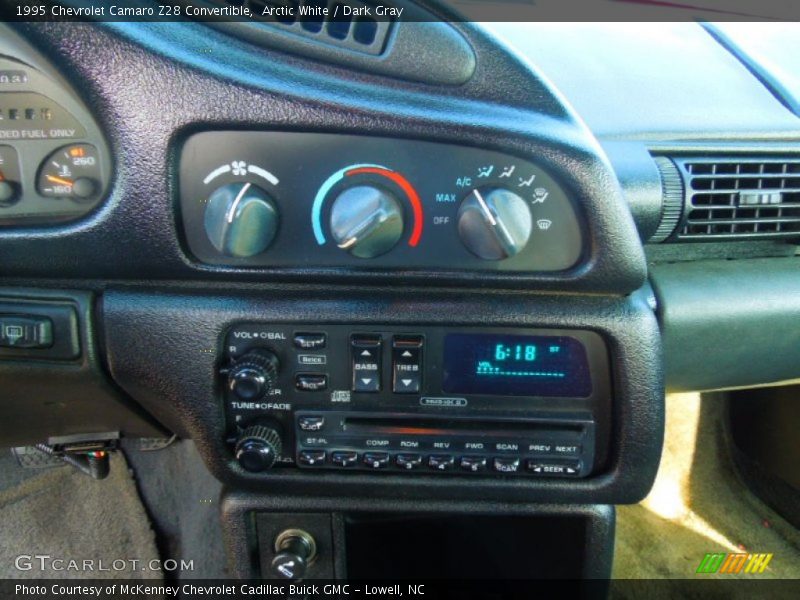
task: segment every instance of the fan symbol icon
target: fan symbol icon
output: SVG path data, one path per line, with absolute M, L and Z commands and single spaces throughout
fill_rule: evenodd
M 243 161 L 233 161 L 231 164 L 233 176 L 244 176 L 247 172 L 247 163 Z

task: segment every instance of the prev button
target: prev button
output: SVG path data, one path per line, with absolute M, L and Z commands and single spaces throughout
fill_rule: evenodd
M 532 459 L 527 462 L 527 470 L 537 475 L 548 476 L 560 476 L 575 477 L 580 474 L 580 461 L 553 461 Z

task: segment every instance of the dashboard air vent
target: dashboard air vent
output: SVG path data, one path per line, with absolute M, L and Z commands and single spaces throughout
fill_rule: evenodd
M 357 0 L 207 0 L 214 4 L 226 6 L 244 6 L 250 9 L 251 19 L 330 46 L 377 56 L 382 53 L 393 22 L 391 18 L 376 18 L 370 15 L 374 14 L 375 8 Z
M 676 241 L 800 237 L 800 157 L 762 157 L 675 157 L 671 159 L 680 172 L 684 185 L 684 215 L 673 236 Z

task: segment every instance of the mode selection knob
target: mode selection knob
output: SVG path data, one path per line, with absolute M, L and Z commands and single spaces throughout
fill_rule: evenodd
M 258 472 L 266 470 L 272 467 L 280 455 L 282 448 L 282 442 L 280 434 L 275 428 L 261 424 L 256 424 L 245 429 L 235 445 L 235 458 L 244 469 L 251 472 Z
M 221 253 L 229 256 L 242 258 L 253 256 L 262 252 L 271 244 L 277 232 L 279 223 L 279 213 L 273 201 L 264 190 L 248 182 L 229 183 L 218 188 L 209 196 L 204 218 L 205 231 L 212 245 Z
M 255 401 L 264 397 L 275 385 L 277 378 L 279 362 L 276 356 L 271 352 L 264 350 L 254 350 L 247 353 L 233 363 L 228 371 L 228 384 L 230 391 L 243 401 Z
M 330 228 L 332 236 L 339 247 L 360 258 L 371 258 L 384 254 L 397 244 L 402 236 L 404 227 L 402 206 L 393 194 L 381 188 L 370 185 L 360 185 L 345 189 L 336 198 L 331 207 L 330 220 Z
M 462 241 L 469 251 L 484 260 L 501 260 L 518 254 L 528 243 L 532 229 L 532 215 L 527 202 L 520 196 L 506 189 L 500 188 L 476 188 L 462 202 L 457 217 L 458 231 Z

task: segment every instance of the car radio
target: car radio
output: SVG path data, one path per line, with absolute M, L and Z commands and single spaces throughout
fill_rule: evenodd
M 602 465 L 607 455 L 611 390 L 607 351 L 603 340 L 595 331 L 519 328 L 465 328 L 433 326 L 380 326 L 241 323 L 231 328 L 225 338 L 223 366 L 220 371 L 228 428 L 228 439 L 242 468 L 255 472 L 283 466 L 312 470 L 545 477 L 586 477 Z

